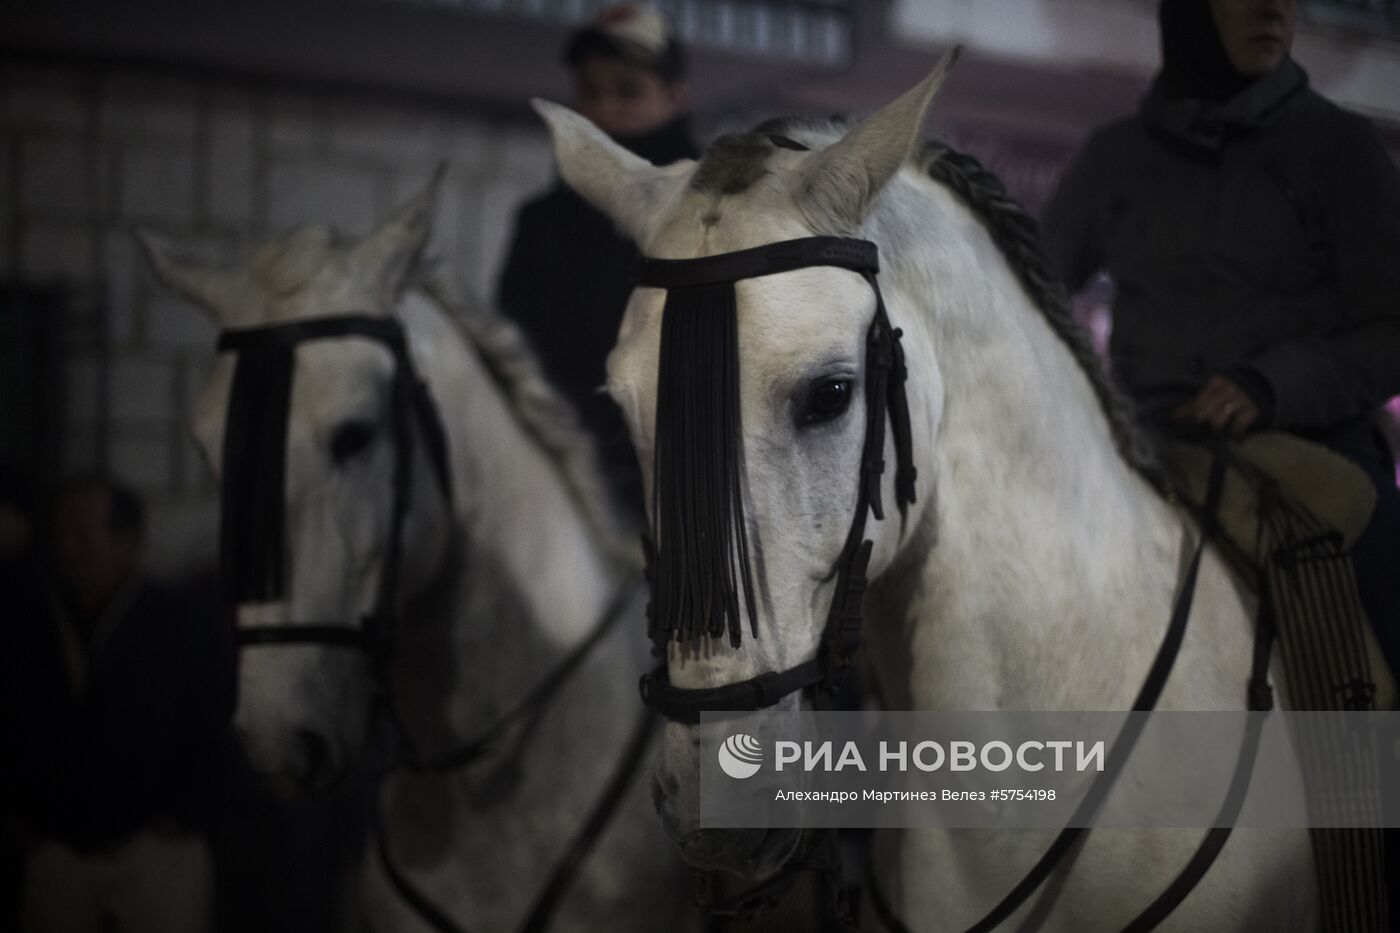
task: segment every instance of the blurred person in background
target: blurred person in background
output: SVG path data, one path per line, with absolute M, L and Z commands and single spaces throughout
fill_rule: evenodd
M 229 761 L 235 675 L 229 630 L 214 607 L 146 582 L 138 571 L 145 533 L 142 503 L 133 492 L 109 478 L 93 475 L 70 480 L 56 497 L 47 527 L 48 598 L 33 616 L 8 620 L 3 666 L 5 733 L 13 744 L 6 798 L 17 811 L 25 849 L 20 928 L 27 933 L 58 931 L 202 931 L 212 919 L 212 865 L 204 831 L 217 804 Z
M 40 615 L 42 603 L 42 591 L 38 583 L 35 562 L 36 515 L 33 483 L 22 469 L 6 464 L 0 464 L 0 608 L 0 652 L 11 656 L 17 647 L 16 628 Z M 14 794 L 6 794 L 0 831 L 0 927 L 11 928 L 17 923 L 19 896 L 24 850 L 23 827 L 14 806 Z
M 632 289 L 637 247 L 617 231 L 611 222 L 558 179 L 546 193 L 526 203 L 517 214 L 512 242 L 499 284 L 497 305 L 524 328 L 550 379 L 570 399 L 596 441 L 618 510 L 631 522 L 641 523 L 642 503 L 640 471 L 620 411 L 603 390 L 606 362 Z M 690 135 L 684 53 L 666 20 L 650 6 L 623 4 L 604 9 L 592 23 L 572 35 L 564 50 L 564 59 L 573 74 L 575 109 L 632 152 L 658 165 L 698 155 Z
M 1163 66 L 1137 114 L 1095 131 L 1067 170 L 1042 217 L 1044 239 L 1070 291 L 1078 290 L 1099 270 L 1107 271 L 1116 285 L 1110 352 L 1115 376 L 1134 398 L 1144 419 L 1165 428 L 1203 428 L 1236 436 L 1265 427 L 1291 432 L 1336 451 L 1362 467 L 1378 491 L 1378 507 L 1352 553 L 1362 603 L 1392 670 L 1400 671 L 1400 502 L 1391 455 L 1377 428 L 1378 408 L 1400 390 L 1400 178 L 1368 121 L 1329 102 L 1309 87 L 1308 76 L 1289 56 L 1297 19 L 1296 0 L 1162 0 L 1160 14 Z
M 19 469 L 0 464 L 0 574 L 6 574 L 2 579 L 8 583 L 10 574 L 17 571 L 31 560 L 35 534 L 32 485 Z

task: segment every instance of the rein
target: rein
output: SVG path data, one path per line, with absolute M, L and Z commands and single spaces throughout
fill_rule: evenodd
M 1213 455 L 1207 495 L 1201 518 L 1199 538 L 1188 565 L 1161 645 L 1134 703 L 1132 712 L 1109 752 L 1104 770 L 1097 775 L 1066 826 L 1024 878 L 982 919 L 968 928 L 967 933 L 987 933 L 1001 925 L 1036 892 L 1089 830 L 1087 826 L 1116 781 L 1147 722 L 1144 714 L 1154 709 L 1168 679 L 1185 636 L 1200 565 L 1207 543 L 1218 531 L 1217 519 L 1227 460 L 1226 448 L 1222 440 Z M 1232 779 L 1216 819 L 1217 826 L 1209 830 L 1188 863 L 1162 893 L 1123 929 L 1123 933 L 1145 933 L 1161 924 L 1204 877 L 1225 844 L 1244 801 L 1261 736 L 1264 715 L 1250 716 Z M 1275 631 L 1267 608 L 1260 608 L 1246 697 L 1248 711 L 1262 715 L 1273 708 L 1273 693 L 1267 678 Z M 909 929 L 894 913 L 867 864 L 867 883 L 875 913 L 884 927 L 896 933 L 909 933 Z
M 426 759 L 416 753 L 402 724 L 394 717 L 400 739 L 408 757 L 400 767 L 414 773 L 446 773 L 469 766 L 489 750 L 519 722 L 535 723 L 567 680 L 624 615 L 640 582 L 634 573 L 622 581 L 593 630 L 534 689 L 476 737 L 447 752 Z M 584 821 L 554 865 L 518 930 L 522 933 L 543 933 L 548 927 L 579 869 L 602 835 L 629 788 L 657 726 L 657 717 L 644 709 L 606 784 Z M 421 919 L 439 933 L 465 933 L 465 928 L 455 922 L 399 868 L 392 856 L 381 812 L 378 816 L 377 851 L 387 877 L 399 896 L 416 911 Z
M 417 421 L 437 484 L 450 503 L 452 494 L 445 429 L 425 382 L 415 372 L 402 323 L 391 317 L 351 314 L 222 331 L 217 350 L 238 354 L 229 402 L 223 452 L 223 489 L 221 505 L 220 575 L 227 598 L 234 602 L 265 602 L 284 598 L 286 577 L 285 508 L 286 439 L 297 345 L 309 341 L 353 337 L 376 341 L 390 351 L 395 365 L 392 387 L 394 460 L 393 507 L 375 605 L 358 626 L 326 623 L 239 627 L 236 634 L 239 649 L 307 645 L 347 648 L 365 652 L 371 661 L 376 683 L 407 760 L 400 766 L 417 773 L 442 773 L 462 768 L 477 760 L 518 723 L 537 721 L 562 686 L 622 618 L 640 581 L 631 573 L 623 580 L 589 633 L 545 678 L 481 734 L 450 751 L 426 759 L 418 754 L 397 712 L 389 672 L 397 614 L 404 525 L 409 508 L 414 444 L 408 425 Z M 554 868 L 519 930 L 530 933 L 546 930 L 578 870 L 616 811 L 655 731 L 656 717 L 644 710 L 597 802 Z M 392 858 L 383 820 L 378 818 L 377 851 L 393 888 L 426 924 L 443 933 L 463 933 L 460 927 L 400 870 Z
M 420 755 L 407 738 L 407 733 L 400 723 L 398 731 L 404 740 L 407 756 L 404 766 L 412 771 L 430 773 L 450 771 L 470 765 L 486 753 L 519 722 L 533 722 L 543 713 L 558 691 L 598 644 L 614 629 L 630 604 L 633 596 L 642 581 L 637 574 L 631 573 L 621 582 L 587 636 L 577 645 L 527 694 L 476 736 L 445 752 L 429 756 Z

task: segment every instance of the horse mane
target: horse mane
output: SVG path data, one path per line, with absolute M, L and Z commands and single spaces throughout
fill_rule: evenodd
M 1072 316 L 1069 297 L 1041 241 L 1038 221 L 1010 194 L 997 176 L 971 155 L 957 151 L 942 141 L 923 139 L 912 156 L 916 168 L 951 191 L 985 228 L 1023 289 L 1089 381 L 1109 425 L 1116 446 L 1122 458 L 1160 493 L 1167 494 L 1169 483 L 1152 438 L 1138 423 L 1133 405 L 1114 380 L 1092 346 L 1088 335 Z M 802 137 L 814 147 L 833 143 L 847 128 L 840 119 L 817 121 L 800 118 L 782 118 L 762 123 L 754 132 Z
M 1041 240 L 1038 221 L 1005 188 L 1001 180 L 974 157 L 935 140 L 924 140 L 915 157 L 920 169 L 953 192 L 988 231 L 1016 278 L 1088 379 L 1107 420 L 1119 454 L 1157 490 L 1165 494 L 1169 485 L 1154 442 L 1137 421 L 1134 406 L 1103 364 L 1084 328 L 1073 318 L 1069 297 Z
M 596 530 L 609 553 L 631 565 L 640 559 L 626 529 L 610 506 L 610 496 L 593 436 L 586 430 L 572 404 L 548 381 L 540 362 L 516 322 L 479 302 L 466 300 L 448 276 L 443 274 L 434 260 L 426 260 L 411 274 L 407 288 L 417 287 L 442 306 L 478 355 L 494 383 L 500 388 L 518 424 L 560 470 L 569 491 L 580 506 L 588 523 Z

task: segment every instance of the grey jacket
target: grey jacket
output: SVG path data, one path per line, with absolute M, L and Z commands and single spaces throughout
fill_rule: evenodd
M 1400 179 L 1367 121 L 1333 105 L 1311 90 L 1301 69 L 1289 61 L 1233 99 L 1215 105 L 1166 97 L 1159 80 L 1138 114 L 1095 131 L 1068 169 L 1041 220 L 1047 245 L 1072 292 L 1102 268 L 1116 283 L 1111 353 L 1115 374 L 1151 418 L 1190 396 L 1212 373 L 1225 373 L 1259 401 L 1275 427 L 1315 433 L 1357 421 L 1400 390 Z

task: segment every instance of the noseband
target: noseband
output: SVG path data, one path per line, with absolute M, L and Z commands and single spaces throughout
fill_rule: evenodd
M 381 667 L 391 652 L 405 518 L 409 510 L 414 446 L 410 423 L 417 421 L 437 481 L 446 499 L 452 499 L 445 433 L 438 411 L 409 354 L 402 324 L 392 317 L 351 314 L 222 331 L 217 342 L 218 351 L 237 353 L 222 454 L 220 575 L 226 599 L 233 603 L 268 602 L 285 598 L 287 570 L 285 480 L 287 430 L 297 347 L 306 342 L 352 337 L 373 340 L 388 349 L 394 360 L 391 400 L 394 451 L 393 506 L 375 604 L 359 626 L 336 624 L 298 624 L 240 627 L 236 637 L 241 648 L 275 645 L 312 644 L 348 647 L 365 651 Z
M 682 260 L 642 259 L 638 267 L 637 285 L 667 289 L 667 308 L 679 301 L 700 309 L 700 314 L 734 314 L 733 288 L 736 281 L 812 267 L 836 267 L 860 273 L 876 295 L 875 313 L 866 335 L 864 388 L 866 426 L 853 518 L 843 549 L 832 570 L 836 586 L 818 653 L 812 659 L 782 671 L 770 671 L 750 679 L 713 688 L 691 689 L 672 686 L 665 663 L 640 681 L 643 702 L 673 721 L 696 724 L 702 712 L 743 712 L 771 707 L 789 694 L 803 690 L 835 691 L 858 650 L 872 541 L 865 538 L 867 512 L 883 520 L 881 481 L 884 471 L 885 421 L 889 417 L 896 453 L 895 495 L 902 521 L 915 497 L 916 471 L 913 462 L 909 409 L 905 389 L 907 375 L 900 330 L 891 327 L 877 281 L 878 253 L 875 243 L 856 239 L 820 236 L 780 242 L 714 256 Z M 682 640 L 685 629 L 677 620 L 657 618 L 657 548 L 667 549 L 669 529 L 653 526 L 653 535 L 645 542 L 653 599 L 648 608 L 649 632 L 664 660 L 667 640 Z M 729 375 L 737 382 L 737 370 Z

